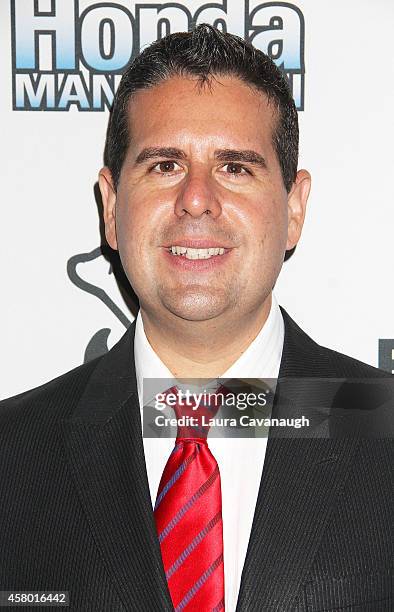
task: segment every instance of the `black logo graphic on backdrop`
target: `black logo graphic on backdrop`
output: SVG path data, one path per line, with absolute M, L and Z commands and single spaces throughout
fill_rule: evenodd
M 72 283 L 78 288 L 96 298 L 114 315 L 112 327 L 104 327 L 95 332 L 87 343 L 84 356 L 84 363 L 109 351 L 108 340 L 114 327 L 119 327 L 119 321 L 121 324 L 120 329 L 127 329 L 136 315 L 138 307 L 138 300 L 131 287 L 123 270 L 118 253 L 112 250 L 107 245 L 103 245 L 90 252 L 77 254 L 71 257 L 67 263 L 67 274 Z
M 74 106 L 80 111 L 101 111 L 110 107 L 123 70 L 142 48 L 155 40 L 175 31 L 190 31 L 197 23 L 209 23 L 222 30 L 238 34 L 269 55 L 287 75 L 298 110 L 304 109 L 304 18 L 298 6 L 284 2 L 268 2 L 260 3 L 256 0 L 205 2 L 190 0 L 186 2 L 153 2 L 149 0 L 115 2 L 92 2 L 80 0 L 11 0 L 12 36 L 13 110 L 48 110 L 67 111 Z

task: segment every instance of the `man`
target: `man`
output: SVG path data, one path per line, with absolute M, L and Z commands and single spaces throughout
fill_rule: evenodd
M 104 167 L 99 176 L 107 241 L 119 253 L 126 273 L 141 305 L 137 320 L 108 354 L 1 404 L 1 434 L 0 587 L 4 590 L 69 590 L 71 609 L 78 610 L 303 610 L 391 610 L 389 517 L 391 448 L 389 440 L 349 437 L 329 439 L 252 439 L 198 440 L 179 437 L 173 453 L 173 441 L 142 438 L 141 412 L 144 378 L 204 378 L 381 378 L 382 372 L 314 343 L 278 305 L 272 292 L 287 251 L 294 249 L 300 238 L 310 186 L 309 172 L 297 169 L 298 145 L 297 113 L 284 77 L 268 57 L 236 37 L 202 24 L 190 33 L 173 34 L 145 49 L 125 72 L 116 97 L 108 129 Z M 199 479 L 205 465 L 206 481 Z

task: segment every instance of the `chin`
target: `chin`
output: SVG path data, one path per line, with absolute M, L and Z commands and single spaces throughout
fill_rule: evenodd
M 162 297 L 162 302 L 165 308 L 177 317 L 190 321 L 205 321 L 213 319 L 221 315 L 228 308 L 229 304 L 217 299 L 213 299 L 212 295 L 193 294 L 195 295 L 184 295 L 179 299 L 174 295 Z

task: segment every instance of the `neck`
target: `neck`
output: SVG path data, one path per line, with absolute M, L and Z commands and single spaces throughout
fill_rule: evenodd
M 157 317 L 141 307 L 141 314 L 147 339 L 158 356 L 176 378 L 213 378 L 221 376 L 245 351 L 258 334 L 264 325 L 269 315 L 272 300 L 270 294 L 258 309 L 252 311 L 246 316 L 220 321 L 216 319 L 205 321 L 189 321 L 176 317 Z

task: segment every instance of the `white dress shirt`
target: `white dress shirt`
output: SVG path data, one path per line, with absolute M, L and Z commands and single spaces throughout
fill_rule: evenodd
M 218 464 L 221 478 L 225 588 L 225 609 L 229 612 L 235 612 L 242 572 L 249 540 L 266 450 L 267 438 L 212 438 L 208 437 L 209 447 Z M 282 315 L 276 298 L 272 294 L 272 303 L 268 318 L 257 336 L 239 358 L 220 378 L 278 378 L 284 338 L 284 324 Z M 173 375 L 163 363 L 150 345 L 145 334 L 141 314 L 137 314 L 134 349 L 137 384 L 142 419 L 143 393 L 143 378 L 161 378 L 174 379 Z M 144 438 L 143 443 L 152 504 L 154 506 L 161 476 L 168 458 L 174 446 L 174 438 Z

